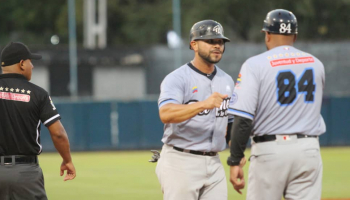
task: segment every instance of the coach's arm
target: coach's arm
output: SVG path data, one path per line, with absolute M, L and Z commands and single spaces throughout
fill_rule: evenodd
M 241 194 L 240 190 L 244 188 L 245 184 L 244 179 L 243 167 L 246 161 L 244 156 L 244 152 L 252 129 L 252 120 L 245 118 L 240 116 L 234 115 L 234 121 L 231 130 L 231 135 L 230 156 L 227 160 L 227 164 L 230 165 L 230 181 L 237 192 Z

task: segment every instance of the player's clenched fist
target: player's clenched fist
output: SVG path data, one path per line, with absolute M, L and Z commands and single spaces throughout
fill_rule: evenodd
M 227 95 L 223 95 L 217 92 L 214 92 L 211 96 L 204 101 L 205 104 L 204 105 L 205 109 L 212 109 L 216 107 L 217 108 L 219 108 L 220 107 L 223 100 L 229 96 Z

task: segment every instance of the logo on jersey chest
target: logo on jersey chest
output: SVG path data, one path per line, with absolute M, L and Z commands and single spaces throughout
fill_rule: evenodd
M 210 111 L 209 109 L 206 109 L 201 112 L 197 114 L 200 116 L 207 115 L 211 112 Z M 189 101 L 184 104 L 190 104 L 198 102 L 198 100 L 189 100 Z
M 227 113 L 230 101 L 231 98 L 229 97 L 225 99 L 224 99 L 220 107 L 221 108 L 216 108 L 216 117 L 226 117 L 227 115 Z
M 229 98 L 224 99 L 220 107 L 221 108 L 217 108 L 215 109 L 216 111 L 216 117 L 226 117 L 227 115 L 227 113 L 231 97 L 227 97 Z M 211 111 L 212 110 L 206 109 L 204 110 L 197 114 L 197 115 L 202 116 L 208 115 Z M 198 100 L 191 100 L 185 103 L 186 104 L 190 104 L 198 102 Z

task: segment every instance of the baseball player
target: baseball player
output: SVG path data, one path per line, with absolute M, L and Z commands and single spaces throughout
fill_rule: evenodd
M 235 119 L 232 127 L 231 144 L 230 150 L 231 154 L 227 161 L 230 166 L 230 180 L 235 190 L 239 192 L 245 186 L 242 168 L 239 163 L 244 156 L 244 151 L 250 135 L 252 143 L 248 181 L 247 200 L 281 200 L 282 195 L 285 199 L 296 200 L 320 200 L 321 194 L 322 164 L 318 136 L 325 132 L 325 123 L 320 113 L 325 79 L 324 66 L 317 58 L 310 54 L 293 47 L 298 32 L 296 16 L 291 12 L 281 9 L 269 11 L 266 17 L 262 30 L 265 34 L 265 41 L 268 51 L 250 58 L 243 64 L 234 89 L 235 100 L 229 105 L 229 113 L 234 115 Z
M 75 179 L 76 173 L 71 157 L 68 138 L 65 130 L 60 121 L 61 118 L 56 109 L 50 97 L 46 91 L 38 86 L 28 82 L 31 79 L 33 66 L 31 60 L 36 60 L 41 59 L 41 55 L 31 53 L 27 46 L 22 43 L 16 42 L 11 42 L 1 51 L 1 65 L 3 74 L 0 75 L 0 200 L 43 200 L 47 199 L 44 184 L 43 173 L 39 165 L 38 156 L 42 151 L 42 146 L 40 143 L 40 134 L 41 124 L 44 124 L 48 129 L 54 144 L 61 156 L 63 161 L 60 167 L 61 177 L 67 171 L 64 181 Z
M 227 200 L 227 188 L 225 172 L 219 158 L 218 152 L 224 150 L 226 146 L 226 141 L 225 136 L 228 123 L 233 121 L 227 115 L 228 106 L 234 87 L 234 82 L 231 77 L 215 65 L 221 60 L 225 47 L 225 42 L 231 41 L 224 34 L 224 30 L 220 23 L 212 20 L 204 20 L 194 24 L 190 32 L 190 47 L 195 53 L 194 59 L 166 76 L 161 85 L 161 93 L 158 101 L 160 118 L 164 125 L 164 135 L 161 141 L 164 143 L 159 160 L 157 164 L 156 171 L 164 196 L 164 200 L 202 200 L 206 199 Z

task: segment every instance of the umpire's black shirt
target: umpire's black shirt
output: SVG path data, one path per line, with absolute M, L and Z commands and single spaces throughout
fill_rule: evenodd
M 48 126 L 61 118 L 57 111 L 48 94 L 45 90 L 38 86 L 29 82 L 22 74 L 1 74 L 0 77 L 0 155 L 37 155 L 41 153 L 42 149 L 40 142 L 40 128 L 42 123 L 46 126 Z

